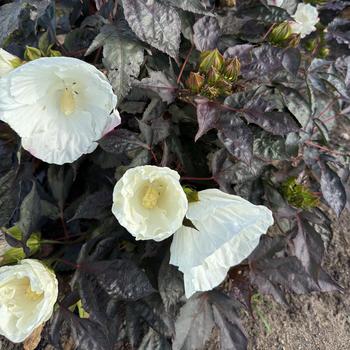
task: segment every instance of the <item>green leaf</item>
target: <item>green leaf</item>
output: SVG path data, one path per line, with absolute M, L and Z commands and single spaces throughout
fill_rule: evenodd
M 122 0 L 125 17 L 131 28 L 139 38 L 154 47 L 166 53 L 175 59 L 178 55 L 180 42 L 181 26 L 181 21 L 179 16 L 176 11 L 172 7 L 168 7 L 156 1 L 138 0 Z

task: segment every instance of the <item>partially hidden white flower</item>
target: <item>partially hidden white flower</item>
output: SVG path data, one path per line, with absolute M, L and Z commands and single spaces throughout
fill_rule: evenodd
M 29 259 L 23 259 L 21 263 L 13 266 L 5 266 L 0 268 L 0 334 L 4 336 L 14 343 L 18 343 L 23 341 L 40 325 L 45 322 L 51 317 L 58 294 L 58 283 L 54 273 L 37 260 Z
M 315 26 L 319 21 L 318 13 L 317 8 L 309 4 L 299 3 L 296 11 L 294 15 L 292 16 L 295 22 L 291 22 L 291 26 L 292 32 L 296 34 L 300 34 L 301 38 L 303 38 L 311 33 L 316 30 Z
M 217 286 L 224 280 L 229 269 L 240 263 L 249 256 L 259 243 L 260 236 L 266 232 L 269 226 L 273 225 L 273 219 L 271 211 L 267 207 L 254 205 L 238 196 L 227 194 L 217 189 L 209 189 L 198 192 L 199 201 L 190 203 L 188 211 L 186 216 L 198 230 L 191 227 L 182 226 L 174 235 L 170 250 L 171 252 L 170 263 L 178 267 L 184 274 L 185 293 L 187 298 L 196 292 L 210 290 Z
M 22 139 L 22 146 L 36 157 L 48 163 L 62 164 L 73 162 L 82 155 L 93 151 L 97 146 L 97 140 L 120 123 L 119 113 L 115 109 L 117 99 L 106 77 L 92 65 L 78 59 L 65 57 L 51 57 L 49 58 L 41 58 L 27 63 L 12 71 L 0 79 L 0 119 L 10 125 L 19 135 Z
M 267 0 L 267 4 L 271 6 L 274 6 L 279 7 L 283 4 L 284 0 Z
M 20 61 L 18 57 L 11 54 L 5 50 L 1 48 L 0 49 L 0 78 L 4 76 L 17 67 Z
M 180 228 L 188 208 L 188 201 L 179 181 L 180 177 L 177 172 L 166 167 L 160 167 L 148 165 L 144 166 L 140 166 L 127 170 L 123 176 L 115 186 L 113 194 L 113 204 L 112 211 L 121 225 L 125 227 L 137 240 L 146 240 L 151 239 L 157 241 L 163 240 L 167 238 Z

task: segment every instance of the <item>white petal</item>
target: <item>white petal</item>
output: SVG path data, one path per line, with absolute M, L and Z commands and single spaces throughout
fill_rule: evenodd
M 180 184 L 178 173 L 166 167 L 160 167 L 147 165 L 137 167 L 127 170 L 123 177 L 119 180 L 115 186 L 113 194 L 113 204 L 112 211 L 121 225 L 125 227 L 137 240 L 144 240 L 151 239 L 156 241 L 160 241 L 165 239 L 172 235 L 176 230 L 180 228 L 187 210 L 188 204 L 186 196 Z M 145 191 L 148 187 L 153 185 L 157 186 L 161 185 L 160 195 L 155 207 L 149 208 L 145 207 L 142 202 Z
M 186 295 L 191 295 L 195 291 L 202 291 L 212 289 L 223 281 L 229 268 L 238 264 L 252 253 L 259 242 L 260 236 L 266 232 L 269 226 L 273 224 L 272 212 L 264 206 L 256 206 L 237 196 L 227 194 L 215 189 L 210 189 L 199 192 L 199 201 L 189 204 L 187 216 L 198 230 L 187 227 L 180 228 L 174 235 L 171 247 L 171 254 L 170 263 L 179 267 L 185 276 L 185 285 Z
M 120 123 L 120 118 L 118 112 L 112 113 L 117 101 L 112 89 L 105 76 L 93 66 L 78 59 L 63 57 L 56 57 L 52 58 L 43 58 L 27 63 L 11 72 L 0 80 L 0 119 L 8 123 L 22 138 L 22 146 L 36 157 L 49 163 L 62 164 L 74 161 L 84 154 L 92 152 L 97 146 L 96 142 L 107 132 Z M 67 89 L 73 98 L 73 110 L 67 112 L 62 105 L 62 98 Z

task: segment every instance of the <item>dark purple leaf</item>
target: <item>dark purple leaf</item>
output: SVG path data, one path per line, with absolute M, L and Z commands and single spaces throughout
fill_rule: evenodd
M 216 48 L 220 35 L 220 28 L 216 17 L 206 16 L 201 18 L 195 23 L 193 27 L 194 35 L 193 40 L 197 50 L 202 51 L 212 50 Z
M 282 62 L 283 67 L 290 73 L 294 75 L 297 75 L 301 61 L 301 55 L 299 49 L 295 48 L 290 48 L 286 49 L 283 55 Z
M 154 47 L 166 53 L 175 59 L 178 55 L 178 52 L 180 43 L 181 25 L 180 17 L 172 7 L 164 5 L 156 1 L 138 0 L 122 0 L 125 18 L 131 28 L 139 38 Z
M 73 217 L 69 221 L 80 219 L 100 219 L 108 215 L 111 207 L 112 207 L 112 192 L 107 190 L 102 190 L 87 196 L 80 204 L 77 209 Z
M 94 273 L 97 272 L 96 279 L 99 286 L 108 294 L 113 298 L 124 300 L 137 300 L 146 296 L 154 292 L 154 290 L 149 281 L 145 273 L 130 260 L 126 259 L 116 259 L 118 260 L 100 261 L 93 264 Z
M 142 147 L 148 149 L 148 145 L 147 145 L 140 140 L 137 134 L 128 130 L 124 129 L 117 129 L 103 137 L 99 142 L 100 147 L 107 152 L 113 153 L 120 154 L 137 149 Z
M 253 133 L 239 117 L 233 113 L 228 112 L 220 115 L 219 121 L 217 125 L 219 139 L 223 143 L 230 154 L 248 164 L 250 164 L 252 159 L 253 153 Z
M 141 80 L 140 82 L 136 81 L 134 83 L 135 86 L 138 86 L 144 89 L 148 89 L 157 93 L 161 98 L 165 102 L 169 104 L 175 100 L 178 87 L 176 81 L 167 76 L 164 72 L 156 71 L 149 71 L 149 77 Z
M 275 135 L 285 135 L 291 132 L 297 132 L 299 129 L 296 122 L 294 120 L 290 115 L 284 112 L 263 112 L 257 109 L 245 109 L 243 113 L 245 117 L 248 122 L 256 124 L 265 130 Z
M 324 198 L 328 204 L 335 212 L 338 217 L 345 207 L 347 198 L 346 197 L 346 192 L 341 180 L 337 174 L 324 162 L 318 162 L 321 169 L 321 178 L 320 182 L 322 193 Z
M 182 275 L 177 268 L 169 264 L 169 254 L 164 259 L 159 270 L 158 279 L 158 284 L 159 292 L 163 301 L 164 306 L 166 311 L 174 315 L 176 314 L 177 306 L 181 299 L 184 295 L 184 285 Z
M 195 141 L 196 141 L 202 136 L 210 130 L 216 126 L 216 122 L 218 118 L 218 108 L 212 103 L 204 99 L 198 99 L 196 100 L 197 106 L 197 119 L 199 128 L 197 133 L 195 136 Z
M 181 309 L 175 325 L 175 338 L 173 344 L 173 350 L 202 349 L 212 348 L 213 344 L 217 344 L 218 348 L 234 350 L 245 350 L 247 346 L 247 339 L 240 323 L 237 311 L 237 306 L 233 300 L 223 294 L 216 292 L 198 294 L 190 298 L 187 302 Z
M 321 266 L 324 253 L 324 246 L 323 241 L 321 237 L 307 221 L 302 219 L 298 219 L 298 230 L 296 235 L 293 239 L 294 249 L 294 254 L 301 262 L 305 269 L 313 278 L 316 282 L 318 281 L 319 273 Z

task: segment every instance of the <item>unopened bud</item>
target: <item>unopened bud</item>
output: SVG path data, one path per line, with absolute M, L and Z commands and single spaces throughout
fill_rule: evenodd
M 220 52 L 216 48 L 215 50 L 209 51 L 205 51 L 201 53 L 199 71 L 207 73 L 211 68 L 215 68 L 219 71 L 221 71 L 224 63 L 224 59 Z
M 274 27 L 269 36 L 269 39 L 271 43 L 275 44 L 279 44 L 283 42 L 288 39 L 291 35 L 292 34 L 292 30 L 290 25 L 288 22 L 284 22 Z
M 210 99 L 212 100 L 218 98 L 221 94 L 221 89 L 215 86 L 209 85 L 205 85 L 201 92 L 201 95 L 205 96 Z
M 42 57 L 43 56 L 41 51 L 37 48 L 28 46 L 27 45 L 24 54 L 24 56 L 25 60 L 30 61 L 32 61 Z
M 229 59 L 225 61 L 225 64 L 223 72 L 225 78 L 232 82 L 233 81 L 237 80 L 238 77 L 240 73 L 241 65 L 239 59 L 236 57 L 232 58 L 234 59 Z
M 294 35 L 291 35 L 288 41 L 289 46 L 292 47 L 297 47 L 299 44 L 301 39 L 300 35 L 296 34 L 292 34 Z
M 183 189 L 186 195 L 187 199 L 189 203 L 196 202 L 200 201 L 199 200 L 198 191 L 197 191 L 192 188 L 188 186 L 183 186 Z
M 320 49 L 318 55 L 319 57 L 324 59 L 324 58 L 328 57 L 328 56 L 330 53 L 330 49 L 326 47 L 324 47 Z
M 205 78 L 199 73 L 197 73 L 191 72 L 186 82 L 187 87 L 193 92 L 191 93 L 199 93 L 202 88 L 204 84 Z
M 207 80 L 210 85 L 215 85 L 221 78 L 221 76 L 217 69 L 214 67 L 212 67 L 208 72 L 207 76 Z

